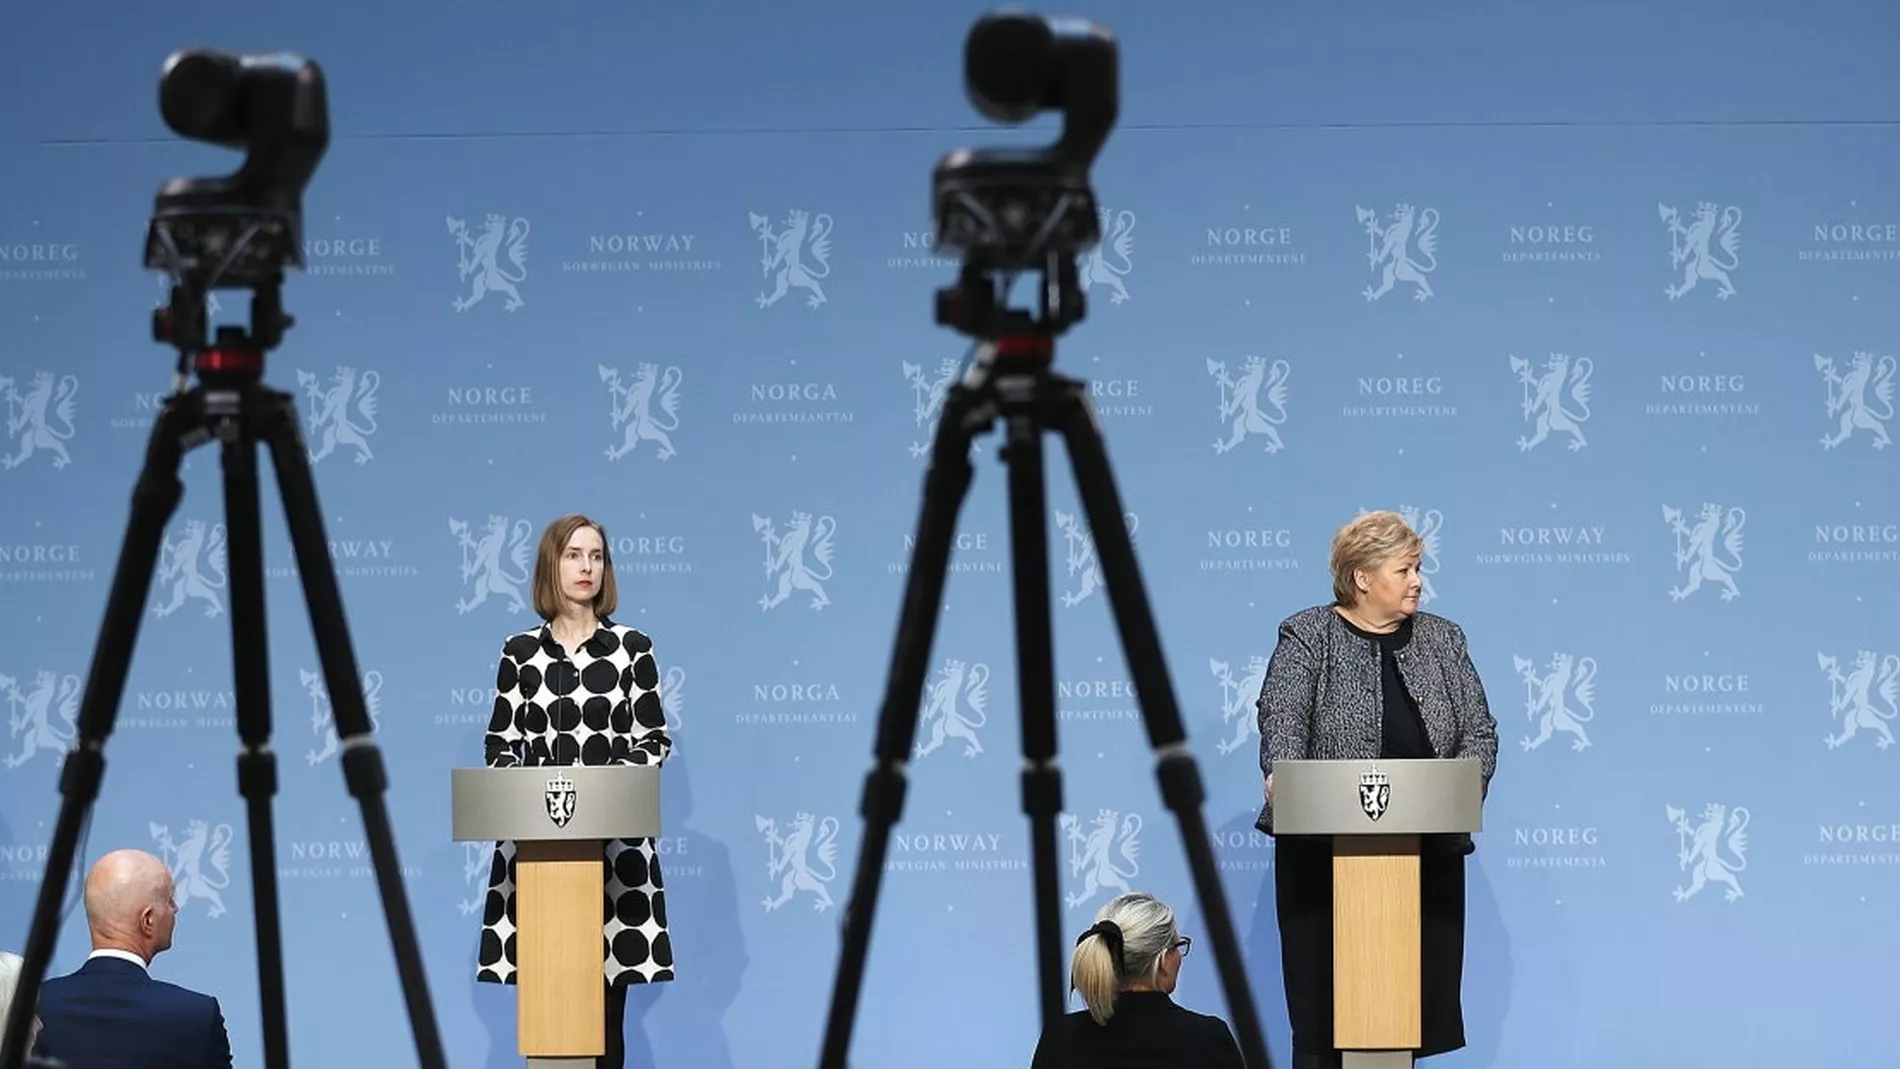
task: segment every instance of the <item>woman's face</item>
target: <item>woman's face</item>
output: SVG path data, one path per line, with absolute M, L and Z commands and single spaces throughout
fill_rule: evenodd
M 582 526 L 571 535 L 561 557 L 559 569 L 560 590 L 566 599 L 577 604 L 591 604 L 599 593 L 604 559 L 604 548 L 599 532 L 590 526 Z
M 1392 556 L 1376 565 L 1373 569 L 1358 572 L 1356 577 L 1360 592 L 1358 608 L 1362 614 L 1377 622 L 1393 621 L 1409 617 L 1417 611 L 1422 584 L 1422 577 L 1419 570 L 1420 558 L 1416 551 Z

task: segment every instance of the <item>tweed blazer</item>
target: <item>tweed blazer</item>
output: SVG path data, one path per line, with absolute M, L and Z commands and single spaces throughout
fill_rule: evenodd
M 1381 749 L 1383 712 L 1382 671 L 1378 646 L 1350 629 L 1329 604 L 1298 611 L 1280 623 L 1276 645 L 1257 702 L 1262 775 L 1271 774 L 1275 759 L 1345 760 L 1378 758 Z M 1431 748 L 1441 758 L 1473 758 L 1480 762 L 1486 792 L 1495 769 L 1498 746 L 1497 727 L 1480 678 L 1467 652 L 1465 635 L 1457 623 L 1431 613 L 1417 612 L 1413 617 L 1411 641 L 1396 656 L 1398 670 L 1416 704 Z M 1264 804 L 1255 827 L 1272 835 L 1271 801 Z

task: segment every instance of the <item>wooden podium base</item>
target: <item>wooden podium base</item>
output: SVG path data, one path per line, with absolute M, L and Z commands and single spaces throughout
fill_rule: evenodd
M 518 1002 L 518 1049 L 532 1069 L 592 1069 L 596 1058 L 605 1053 L 605 988 L 601 918 L 604 899 L 603 843 L 597 840 L 554 840 L 516 843 L 516 954 Z
M 1422 1015 L 1420 837 L 1416 835 L 1337 836 L 1334 840 L 1334 947 L 1335 1047 L 1345 1052 L 1365 1052 L 1379 1059 L 1372 1062 L 1347 1060 L 1347 1066 L 1384 1069 L 1389 1065 L 1410 1066 L 1413 1051 L 1421 1046 Z M 1385 1061 L 1395 1055 L 1404 1061 Z

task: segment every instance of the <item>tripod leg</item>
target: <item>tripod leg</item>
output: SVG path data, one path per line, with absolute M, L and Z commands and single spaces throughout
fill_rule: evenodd
M 1029 819 L 1040 1000 L 1046 1037 L 1059 1042 L 1066 1034 L 1056 1025 L 1065 1013 L 1063 947 L 1056 828 L 1062 804 L 1061 776 L 1057 766 L 1055 683 L 1048 543 L 1044 431 L 1028 395 L 1008 407 L 1006 451 L 1012 578 L 1022 744 L 1025 765 L 1022 782 L 1024 810 Z M 1010 380 L 999 384 L 1000 391 L 1035 390 L 1035 380 Z M 1058 1064 L 1065 1064 L 1066 1050 L 1051 1050 Z
M 956 520 L 973 477 L 969 456 L 974 427 L 992 418 L 980 411 L 990 404 L 986 394 L 958 385 L 948 391 L 935 435 L 887 685 L 880 706 L 873 767 L 867 775 L 860 810 L 866 824 L 846 911 L 843 941 L 820 1058 L 820 1069 L 845 1069 L 858 998 L 860 994 L 879 889 L 892 827 L 901 815 L 906 787 L 905 766 L 910 758 L 953 545 Z
M 258 962 L 260 1009 L 266 1068 L 288 1069 L 289 1063 L 281 929 L 271 806 L 277 787 L 275 758 L 270 750 L 271 700 L 256 443 L 248 433 L 223 441 L 222 461 L 230 572 L 230 612 L 237 725 L 241 742 L 238 764 L 239 793 L 246 799 Z M 240 408 L 236 413 L 243 420 L 249 416 Z
M 422 1069 L 447 1069 L 383 794 L 387 785 L 385 769 L 362 694 L 361 683 L 304 442 L 291 395 L 260 389 L 258 395 L 263 435 L 271 453 L 330 702 L 346 784 L 359 803 L 399 975 Z
M 1091 530 L 1106 592 L 1130 669 L 1150 743 L 1157 755 L 1157 777 L 1163 801 L 1175 814 L 1245 1063 L 1258 1069 L 1268 1069 L 1270 1064 L 1202 810 L 1205 794 L 1195 761 L 1186 746 L 1184 729 L 1148 597 L 1124 519 L 1120 494 L 1083 383 L 1054 379 L 1061 398 L 1052 400 L 1051 424 L 1059 428 L 1067 443 L 1079 495 Z
M 82 826 L 88 822 L 103 779 L 105 742 L 113 729 L 167 525 L 184 491 L 177 475 L 188 436 L 195 437 L 202 422 L 201 396 L 195 392 L 174 399 L 156 416 L 143 467 L 133 490 L 130 514 L 84 690 L 74 742 L 62 768 L 59 789 L 63 797 L 24 950 L 24 964 L 0 1034 L 0 1069 L 21 1069 L 44 974 L 52 956 Z

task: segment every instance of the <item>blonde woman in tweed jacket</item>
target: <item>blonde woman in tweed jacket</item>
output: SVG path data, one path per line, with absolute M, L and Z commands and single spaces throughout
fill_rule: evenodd
M 1446 618 L 1419 611 L 1421 539 L 1396 512 L 1364 513 L 1335 533 L 1330 553 L 1334 601 L 1304 610 L 1284 619 L 1257 704 L 1266 800 L 1256 826 L 1272 836 L 1272 778 L 1275 759 L 1468 758 L 1479 760 L 1486 789 L 1496 767 L 1497 727 L 1461 628 Z M 1332 1043 L 1332 867 L 1329 841 L 1275 837 L 1275 890 L 1285 992 L 1292 1031 L 1295 1069 L 1331 1069 L 1341 1063 Z M 1465 858 L 1473 849 L 1469 836 L 1428 836 L 1421 864 L 1423 1019 L 1421 1057 L 1457 1050 L 1465 1045 L 1461 992 L 1465 917 Z

